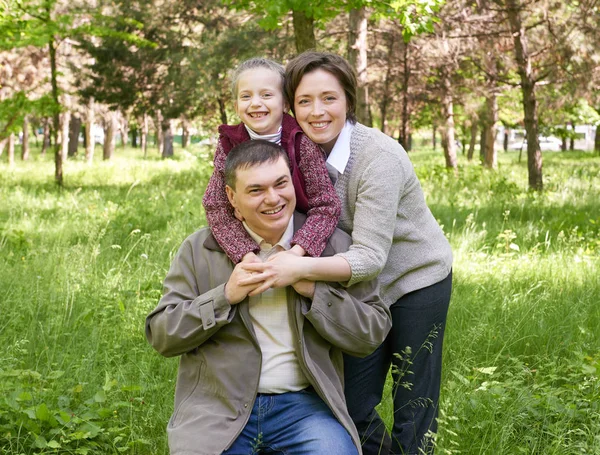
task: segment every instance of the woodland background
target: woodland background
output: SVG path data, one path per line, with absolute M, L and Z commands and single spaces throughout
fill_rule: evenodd
M 246 58 L 261 55 L 285 62 L 302 50 L 313 48 L 344 54 L 356 68 L 360 83 L 359 119 L 395 137 L 409 152 L 431 208 L 452 244 L 454 255 L 454 290 L 444 348 L 444 372 L 437 454 L 600 454 L 600 127 L 600 1 L 492 0 L 442 2 L 438 0 L 348 1 L 128 1 L 0 0 L 0 385 L 0 452 L 10 454 L 166 454 L 165 426 L 172 411 L 177 360 L 160 358 L 145 342 L 142 322 L 161 296 L 161 282 L 178 247 L 185 237 L 206 223 L 200 200 L 210 174 L 217 125 L 235 122 L 228 72 Z M 388 395 L 380 407 L 389 425 L 392 412 Z

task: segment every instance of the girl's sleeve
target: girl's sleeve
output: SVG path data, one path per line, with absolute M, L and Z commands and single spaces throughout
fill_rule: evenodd
M 327 241 L 336 228 L 341 213 L 341 204 L 329 177 L 323 154 L 319 146 L 309 140 L 306 136 L 301 137 L 299 150 L 295 151 L 299 157 L 299 168 L 304 178 L 308 205 L 307 220 L 301 229 L 297 231 L 293 238 L 292 243 L 301 246 L 309 256 L 319 257 L 325 248 Z
M 203 197 L 203 205 L 205 209 L 207 221 L 214 237 L 230 259 L 236 264 L 249 252 L 259 252 L 259 247 L 246 231 L 240 221 L 235 217 L 233 208 L 230 204 L 226 194 L 224 173 L 226 156 L 220 140 L 216 150 L 214 160 L 214 170 Z

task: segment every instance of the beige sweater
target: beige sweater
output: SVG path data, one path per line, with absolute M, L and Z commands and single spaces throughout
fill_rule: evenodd
M 389 306 L 405 294 L 439 282 L 449 274 L 452 264 L 452 254 L 450 246 L 441 229 L 426 204 L 423 192 L 407 153 L 395 140 L 377 130 L 356 123 L 353 130 L 350 143 L 350 157 L 344 173 L 338 178 L 335 187 L 342 204 L 342 212 L 338 226 L 352 236 L 353 244 L 347 252 L 339 254 L 347 259 L 351 267 L 352 275 L 349 285 L 362 281 L 379 277 L 383 301 Z

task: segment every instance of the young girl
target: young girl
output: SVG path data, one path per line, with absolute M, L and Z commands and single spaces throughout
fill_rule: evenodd
M 283 94 L 285 70 L 279 63 L 263 58 L 253 58 L 242 63 L 235 71 L 232 78 L 236 112 L 242 123 L 235 125 L 220 125 L 219 138 L 214 158 L 214 171 L 206 190 L 203 201 L 208 223 L 216 240 L 234 263 L 239 263 L 246 254 L 259 252 L 260 248 L 247 232 L 228 201 L 225 189 L 224 171 L 226 156 L 233 147 L 240 143 L 254 139 L 264 139 L 280 144 L 288 152 L 297 201 L 297 209 L 308 214 L 307 221 L 293 238 L 291 252 L 300 256 L 307 254 L 314 257 L 320 256 L 339 219 L 341 205 L 329 177 L 322 150 L 305 136 L 295 120 L 286 113 L 288 106 Z

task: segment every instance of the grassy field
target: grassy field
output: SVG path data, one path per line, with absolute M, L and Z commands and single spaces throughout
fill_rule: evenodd
M 167 454 L 165 428 L 172 409 L 177 360 L 160 358 L 145 341 L 143 320 L 161 296 L 161 282 L 182 239 L 206 223 L 200 201 L 211 170 L 206 150 L 177 151 L 175 160 L 142 159 L 138 150 L 117 151 L 112 163 L 97 161 L 90 168 L 79 159 L 66 163 L 64 190 L 54 187 L 51 157 L 18 163 L 12 168 L 0 165 L 0 454 Z M 517 163 L 516 153 L 500 154 L 500 168 L 494 173 L 461 159 L 458 178 L 444 170 L 441 152 L 422 151 L 411 154 L 434 215 L 441 222 L 455 252 L 454 288 L 444 348 L 445 363 L 437 454 L 600 454 L 600 156 L 580 152 L 544 153 L 545 192 L 539 194 L 526 191 L 526 163 Z M 380 407 L 389 422 L 391 412 L 388 399 Z

